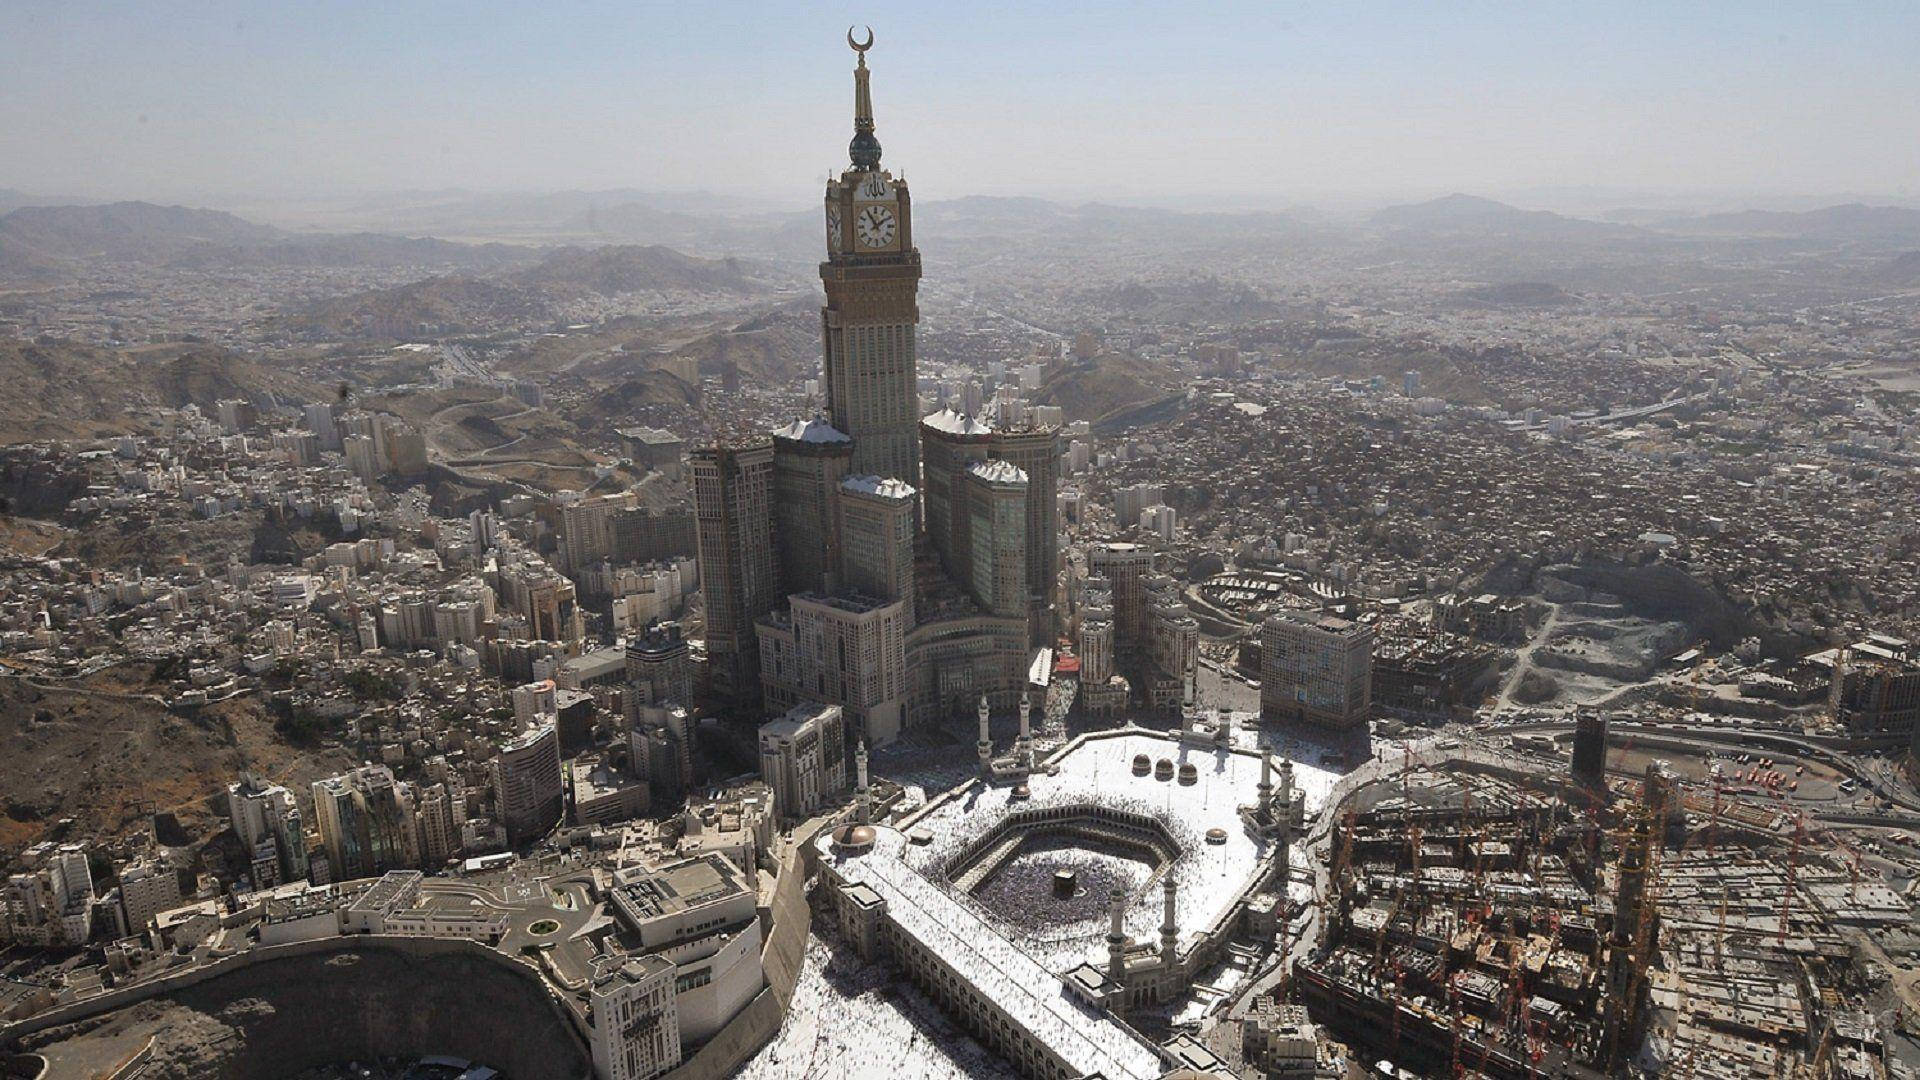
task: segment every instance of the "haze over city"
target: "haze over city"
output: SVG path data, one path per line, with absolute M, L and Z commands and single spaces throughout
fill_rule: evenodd
M 818 6 L 354 4 L 11 5 L 0 24 L 0 1080 L 1895 1080 L 1920 1074 L 1920 116 L 1919 14 L 1909 6 L 1564 5 Z
M 0 19 L 0 184 L 41 195 L 226 202 L 421 189 L 703 191 L 786 204 L 784 177 L 821 173 L 843 87 L 826 75 L 839 42 L 820 28 L 879 20 L 881 40 L 896 62 L 883 79 L 898 147 L 946 193 L 1267 206 L 1471 192 L 1525 195 L 1554 210 L 1601 197 L 1683 197 L 1717 209 L 1738 194 L 1792 209 L 1801 198 L 1912 199 L 1919 170 L 1920 11 L 1899 2 L 1794 10 L 1779 5 L 1598 3 L 1569 6 L 1382 4 L 927 4 L 869 13 L 839 5 L 336 3 L 310 8 L 228 4 L 14 4 Z

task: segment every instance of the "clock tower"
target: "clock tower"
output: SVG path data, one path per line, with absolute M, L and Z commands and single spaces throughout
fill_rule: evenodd
M 827 299 L 822 311 L 824 381 L 832 423 L 855 441 L 851 473 L 896 478 L 916 486 L 920 484 L 916 368 L 917 284 L 921 274 L 919 253 L 912 243 L 910 204 L 907 184 L 880 167 L 881 147 L 876 137 L 865 54 L 874 42 L 870 29 L 863 45 L 849 31 L 848 42 L 858 55 L 855 77 L 855 133 L 849 147 L 850 166 L 827 184 L 824 207 L 828 258 L 819 268 Z

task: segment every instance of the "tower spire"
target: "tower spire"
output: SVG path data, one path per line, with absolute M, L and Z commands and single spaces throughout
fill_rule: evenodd
M 878 168 L 881 155 L 881 147 L 874 133 L 875 127 L 869 82 L 869 71 L 865 63 L 865 54 L 874 44 L 874 34 L 870 27 L 866 27 L 866 39 L 863 44 L 855 39 L 853 30 L 850 26 L 847 33 L 847 42 L 858 56 L 855 72 L 855 133 L 849 147 L 851 163 L 858 169 L 870 171 Z

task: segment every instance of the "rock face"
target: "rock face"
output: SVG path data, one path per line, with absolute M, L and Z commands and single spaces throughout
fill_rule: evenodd
M 349 938 L 335 951 L 266 960 L 124 1009 L 104 1019 L 47 1033 L 45 1045 L 65 1044 L 68 1049 L 133 1025 L 156 1032 L 147 1080 L 280 1080 L 321 1066 L 355 1060 L 447 1054 L 490 1065 L 510 1080 L 578 1080 L 591 1072 L 589 1061 L 533 976 L 476 951 L 416 948 Z

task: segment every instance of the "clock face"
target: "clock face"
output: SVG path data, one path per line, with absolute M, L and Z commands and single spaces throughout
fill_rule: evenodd
M 882 248 L 892 243 L 896 234 L 896 224 L 893 212 L 889 207 L 875 205 L 861 210 L 855 221 L 855 236 L 865 248 Z
M 829 203 L 826 207 L 826 223 L 828 248 L 830 252 L 838 252 L 842 245 L 842 222 L 840 208 L 836 203 Z

